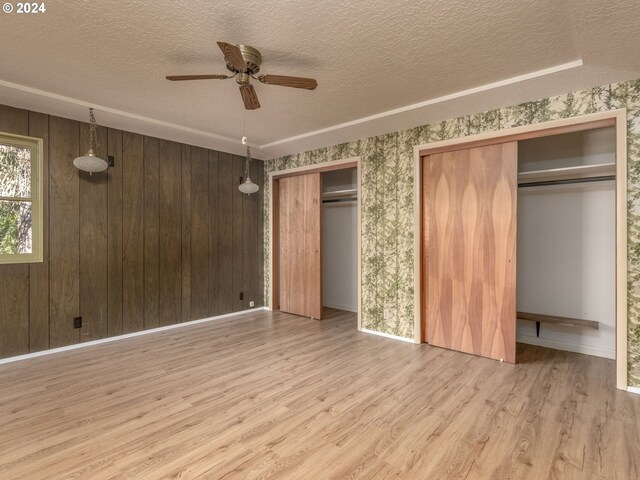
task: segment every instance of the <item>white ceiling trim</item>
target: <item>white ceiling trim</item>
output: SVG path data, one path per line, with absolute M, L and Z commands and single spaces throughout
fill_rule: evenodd
M 342 129 L 366 123 L 387 117 L 400 114 L 433 105 L 464 97 L 506 86 L 549 75 L 556 73 L 565 71 L 583 66 L 582 58 L 574 61 L 539 70 L 472 88 L 394 109 L 325 128 L 305 133 L 258 146 L 261 149 L 266 149 Z
M 29 94 L 47 98 L 48 99 L 88 108 L 92 107 L 97 111 L 107 113 L 132 120 L 141 122 L 166 128 L 213 139 L 220 142 L 235 144 L 239 143 L 238 139 L 225 136 L 176 124 L 137 114 L 101 105 L 95 104 L 78 99 L 10 82 L 0 79 L 0 87 L 5 87 Z M 250 147 L 259 148 L 258 146 L 250 143 Z
M 34 109 L 33 100 L 26 104 L 18 97 L 26 95 L 31 98 L 38 97 L 49 101 L 42 106 L 40 101 L 35 104 L 51 110 L 44 112 L 84 121 L 85 109 L 91 107 L 106 115 L 100 115 L 102 125 L 223 151 L 243 155 L 245 150 L 238 139 L 145 116 L 26 86 L 0 79 L 0 89 L 4 88 L 14 92 L 14 106 Z M 583 67 L 583 59 L 573 61 L 490 83 L 394 109 L 290 137 L 259 145 L 251 144 L 256 159 L 266 159 L 324 144 L 330 139 L 345 137 L 355 140 L 352 136 L 371 130 L 381 120 L 386 120 L 388 129 L 394 124 L 390 117 L 405 118 L 396 116 L 404 114 L 407 120 L 424 108 L 447 103 L 513 85 L 569 71 Z M 353 127 L 361 127 L 354 131 Z

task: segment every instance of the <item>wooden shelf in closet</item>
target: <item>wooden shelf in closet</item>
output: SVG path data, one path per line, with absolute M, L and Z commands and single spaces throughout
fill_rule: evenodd
M 517 312 L 517 319 L 533 321 L 539 323 L 553 324 L 574 327 L 579 327 L 597 329 L 599 328 L 599 324 L 597 321 L 573 318 L 550 315 L 524 312 Z

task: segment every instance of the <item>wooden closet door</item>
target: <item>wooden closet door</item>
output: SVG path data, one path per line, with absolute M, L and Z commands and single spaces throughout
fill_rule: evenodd
M 517 142 L 506 143 L 443 153 L 424 157 L 423 172 L 425 230 L 423 250 L 425 254 L 427 339 L 430 344 L 495 359 L 515 362 L 516 289 L 516 212 L 517 190 Z
M 307 174 L 279 179 L 279 234 L 280 256 L 280 310 L 290 313 L 320 319 L 322 318 L 321 231 L 321 180 L 320 173 Z

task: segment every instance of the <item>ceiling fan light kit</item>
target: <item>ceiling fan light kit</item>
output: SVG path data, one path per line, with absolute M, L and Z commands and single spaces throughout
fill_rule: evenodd
M 224 79 L 235 78 L 246 110 L 254 110 L 261 107 L 255 89 L 251 83 L 251 79 L 257 80 L 263 84 L 313 90 L 317 87 L 317 80 L 310 78 L 296 77 L 277 75 L 258 75 L 262 62 L 262 56 L 259 50 L 253 47 L 244 45 L 236 45 L 224 42 L 217 42 L 224 56 L 227 68 L 233 75 L 226 75 L 215 74 L 207 75 L 182 75 L 166 76 L 167 80 L 175 81 L 196 80 Z

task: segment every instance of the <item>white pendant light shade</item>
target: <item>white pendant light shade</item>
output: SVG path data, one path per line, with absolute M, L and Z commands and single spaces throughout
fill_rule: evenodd
M 243 193 L 247 194 L 251 194 L 255 193 L 259 190 L 259 186 L 257 184 L 253 183 L 251 179 L 250 178 L 246 178 L 244 182 L 242 182 L 239 186 L 239 190 Z
M 73 161 L 74 166 L 80 170 L 91 173 L 97 172 L 101 172 L 107 170 L 108 166 L 107 161 L 98 157 L 91 150 L 84 155 L 76 158 Z
M 73 165 L 80 170 L 91 173 L 106 171 L 109 165 L 107 161 L 95 155 L 95 151 L 98 150 L 97 140 L 97 124 L 93 112 L 93 108 L 90 108 L 89 139 L 89 149 L 85 155 L 77 157 L 73 161 Z

